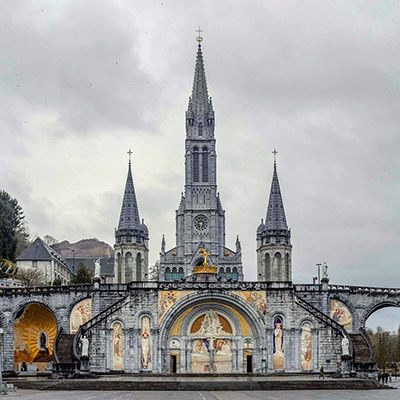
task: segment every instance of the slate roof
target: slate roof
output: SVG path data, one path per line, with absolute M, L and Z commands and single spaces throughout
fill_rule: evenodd
M 70 269 L 65 261 L 60 254 L 55 251 L 54 249 L 49 246 L 39 237 L 33 241 L 34 242 L 17 257 L 16 261 L 50 261 L 53 259 Z

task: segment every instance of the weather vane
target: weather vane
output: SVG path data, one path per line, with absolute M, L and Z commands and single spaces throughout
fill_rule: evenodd
M 130 150 L 126 153 L 129 155 L 129 163 L 131 163 L 131 154 L 133 154 L 133 151 L 132 153 L 131 148 L 128 149 Z
M 199 44 L 203 41 L 203 37 L 201 36 L 201 32 L 205 32 L 199 28 L 201 27 L 199 26 L 198 30 L 195 31 L 198 33 L 198 37 L 196 39 L 199 43 Z

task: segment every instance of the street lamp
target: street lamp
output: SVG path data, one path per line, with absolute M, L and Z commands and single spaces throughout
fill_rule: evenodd
M 321 282 L 320 277 L 320 268 L 322 264 L 320 263 L 315 265 L 318 267 L 318 284 L 322 283 Z
M 73 265 L 72 269 L 73 275 L 75 272 L 75 250 L 71 248 L 67 248 L 66 250 L 68 250 L 72 251 L 73 255 Z

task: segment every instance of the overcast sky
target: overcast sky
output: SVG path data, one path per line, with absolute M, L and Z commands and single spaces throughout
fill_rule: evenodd
M 327 261 L 332 283 L 400 287 L 400 132 L 400 10 L 398 1 L 220 1 L 150 1 L 53 1 L 1 0 L 0 7 L 0 185 L 21 203 L 31 232 L 71 241 L 95 237 L 113 245 L 127 171 L 127 150 L 133 150 L 133 172 L 140 213 L 150 230 L 150 262 L 157 260 L 163 232 L 169 249 L 175 245 L 175 214 L 184 182 L 185 111 L 191 90 L 197 46 L 195 29 L 200 25 L 204 32 L 203 50 L 209 90 L 215 108 L 219 190 L 226 213 L 227 247 L 233 247 L 237 233 L 241 237 L 245 279 L 256 280 L 255 232 L 261 218 L 265 218 L 273 164 L 272 150 L 277 147 L 279 175 L 288 223 L 292 230 L 294 282 L 312 282 L 317 263 Z M 385 317 L 386 326 L 394 329 L 400 321 L 400 312 Z

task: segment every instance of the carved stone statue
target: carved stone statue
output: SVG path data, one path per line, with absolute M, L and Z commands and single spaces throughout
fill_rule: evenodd
M 230 333 L 224 331 L 222 325 L 216 312 L 210 309 L 205 315 L 201 326 L 198 332 L 196 332 L 196 335 L 205 336 L 213 336 L 230 335 Z
M 96 278 L 100 279 L 101 271 L 101 269 L 100 258 L 99 258 L 94 261 L 95 269 L 94 279 L 95 278 Z
M 89 341 L 86 336 L 82 336 L 80 340 L 81 345 L 82 347 L 81 356 L 84 357 L 88 357 L 89 355 Z
M 350 352 L 349 341 L 347 337 L 344 337 L 341 342 L 342 350 L 342 356 L 350 356 Z
M 329 279 L 328 276 L 328 267 L 326 263 L 324 262 L 322 266 L 322 279 Z

